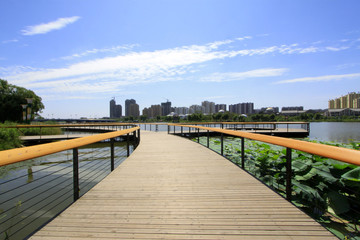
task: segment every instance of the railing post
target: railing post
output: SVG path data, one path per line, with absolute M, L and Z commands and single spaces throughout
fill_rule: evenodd
M 127 135 L 127 156 L 128 158 L 130 154 L 129 145 L 129 132 Z
M 245 152 L 244 141 L 244 137 L 241 137 L 241 165 L 242 169 L 245 169 Z
M 150 123 L 150 130 L 151 132 L 151 127 L 152 125 Z
M 133 143 L 134 149 L 136 147 L 137 143 L 137 135 L 136 131 L 133 131 Z
M 223 133 L 221 133 L 221 154 L 223 157 L 223 144 L 224 146 L 223 141 Z
M 140 129 L 137 130 L 138 137 L 137 141 L 137 145 L 139 145 L 140 141 Z
M 79 149 L 75 148 L 73 150 L 73 197 L 74 203 L 78 198 L 79 200 L 79 167 L 78 154 L 78 150 Z
M 200 134 L 199 131 L 199 127 L 197 130 L 197 142 L 199 143 Z
M 292 150 L 291 148 L 287 148 L 286 151 L 286 199 L 289 201 L 291 201 L 292 193 L 291 179 L 292 177 L 292 166 L 291 168 L 292 160 Z
M 174 124 L 173 126 L 173 133 L 175 136 L 175 130 L 176 126 Z
M 170 132 L 170 125 L 168 125 L 168 135 Z
M 207 130 L 207 148 L 209 148 L 209 130 Z
M 114 138 L 111 138 L 110 140 L 110 144 L 111 150 L 110 149 L 111 153 L 111 171 L 115 170 L 114 169 Z
M 183 136 L 183 126 L 181 126 L 181 136 Z

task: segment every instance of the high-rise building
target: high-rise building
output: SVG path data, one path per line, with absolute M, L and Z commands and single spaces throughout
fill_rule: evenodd
M 189 114 L 200 113 L 204 113 L 205 111 L 204 107 L 199 105 L 191 105 L 189 109 Z
M 354 99 L 353 106 L 354 104 L 354 108 L 360 109 L 360 98 L 356 98 L 358 99 Z
M 329 100 L 328 105 L 329 109 L 342 109 L 351 108 L 349 109 L 355 108 L 359 108 L 358 104 L 358 100 L 360 97 L 360 92 L 356 93 L 355 92 L 351 92 L 344 96 L 341 96 L 341 97 Z
M 125 115 L 126 117 L 130 116 L 130 105 L 132 104 L 136 104 L 136 101 L 133 99 L 129 99 L 125 100 Z
M 185 115 L 189 113 L 189 108 L 185 107 L 175 107 L 174 112 L 178 115 Z
M 161 103 L 161 114 L 162 116 L 166 116 L 171 113 L 171 102 L 167 101 L 168 102 Z
M 225 104 L 216 104 L 215 107 L 215 112 L 217 113 L 222 110 L 225 111 L 227 110 L 227 105 Z
M 135 103 L 131 104 L 129 106 L 129 116 L 135 117 L 135 118 L 139 117 L 140 114 L 139 109 L 139 105 Z
M 118 118 L 122 117 L 122 106 L 120 105 L 116 105 L 116 102 L 113 98 L 110 102 L 110 118 Z
M 204 107 L 204 112 L 202 113 L 207 114 L 211 114 L 215 113 L 215 104 L 214 102 L 204 101 L 202 103 L 202 107 Z
M 159 105 L 151 105 L 151 113 L 153 118 L 156 118 L 157 116 L 161 116 L 161 105 L 157 104 Z
M 254 104 L 249 102 L 247 103 L 240 103 L 232 105 L 229 105 L 229 112 L 235 113 L 238 114 L 253 114 L 254 112 Z

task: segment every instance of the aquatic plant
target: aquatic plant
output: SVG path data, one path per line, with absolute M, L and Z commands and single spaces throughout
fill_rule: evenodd
M 292 202 L 297 206 L 302 209 L 312 217 L 324 225 L 331 231 L 342 238 L 360 237 L 359 227 L 360 221 L 360 167 L 300 151 L 292 150 Z M 251 140 L 245 140 L 245 169 L 277 192 L 285 196 L 286 174 L 286 148 Z M 224 140 L 224 156 L 241 167 L 241 139 L 233 137 L 226 137 Z M 210 148 L 219 153 L 221 152 L 221 142 L 219 138 L 213 137 L 210 140 Z M 321 142 L 321 143 L 335 146 L 355 149 L 359 149 L 360 144 L 355 142 L 348 144 Z M 206 137 L 202 137 L 199 142 L 205 145 L 207 141 Z

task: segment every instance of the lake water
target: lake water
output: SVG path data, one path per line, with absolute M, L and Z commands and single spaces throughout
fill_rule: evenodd
M 309 138 L 313 140 L 326 141 L 330 141 L 342 143 L 349 143 L 352 141 L 360 142 L 360 122 L 314 122 L 310 124 L 310 133 Z M 167 131 L 167 125 L 158 125 L 158 131 Z M 141 124 L 141 129 L 145 131 L 145 126 Z M 156 130 L 154 124 L 151 128 L 152 131 Z M 146 130 L 150 130 L 149 124 L 146 128 Z M 176 130 L 179 131 L 179 129 Z M 171 130 L 172 132 L 172 127 Z
M 313 140 L 326 141 L 330 141 L 342 143 L 350 143 L 351 141 L 360 142 L 360 122 L 315 122 L 310 124 L 310 133 L 309 138 Z
M 71 150 L 61 152 L 22 162 L 0 167 L 0 240 L 7 239 L 7 235 L 12 239 L 23 239 L 43 224 L 70 205 L 73 201 L 73 153 Z M 93 144 L 79 148 L 79 195 L 81 196 L 94 186 L 110 173 L 110 149 L 109 142 Z M 115 167 L 119 166 L 127 157 L 127 151 L 126 142 L 115 142 L 114 152 L 115 154 Z M 130 145 L 130 152 L 132 152 L 134 147 Z

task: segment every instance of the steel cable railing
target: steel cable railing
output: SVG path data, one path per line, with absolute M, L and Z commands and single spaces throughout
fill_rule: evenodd
M 189 137 L 194 141 L 212 149 L 230 160 L 263 182 L 314 218 L 339 237 L 349 239 L 358 239 L 360 235 L 360 166 L 360 151 L 344 148 L 290 139 L 220 129 L 195 126 L 169 124 L 168 132 Z M 213 136 L 209 144 L 209 131 L 217 133 L 217 137 Z
M 54 146 L 54 150 L 55 154 L 51 154 L 45 159 L 38 159 L 36 158 L 23 166 L 20 162 L 16 164 L 17 168 L 12 165 L 8 168 L 3 166 L 3 170 L 9 169 L 13 172 L 6 173 L 6 179 L 0 181 L 0 239 L 21 239 L 26 237 L 58 214 L 67 207 L 74 201 L 74 197 L 73 160 L 74 155 L 68 151 L 59 151 L 58 146 Z M 78 180 L 79 196 L 84 194 L 109 173 L 111 172 L 111 160 L 117 166 L 131 153 L 138 143 L 138 139 L 140 135 L 139 127 L 121 131 L 117 133 L 105 133 L 106 136 L 99 137 L 94 135 L 91 140 L 84 140 L 86 144 L 78 140 L 73 144 L 59 143 L 70 150 L 74 147 L 83 146 L 100 140 L 101 141 L 119 135 L 126 135 L 128 139 L 125 144 L 112 141 L 108 141 L 90 149 L 80 148 L 76 151 L 78 160 Z M 20 154 L 11 154 L 12 150 L 0 152 L 0 167 L 3 161 L 7 164 L 12 161 L 19 162 L 17 159 L 5 159 L 9 156 L 19 156 L 24 159 L 24 148 Z M 60 145 L 57 142 L 49 145 Z M 111 148 L 113 148 L 114 155 L 110 152 Z M 31 156 L 34 156 L 34 152 L 30 151 Z M 10 151 L 10 154 L 3 153 Z M 128 133 L 133 133 L 132 137 Z M 35 147 L 39 150 L 39 145 Z M 137 137 L 135 134 L 137 130 Z

